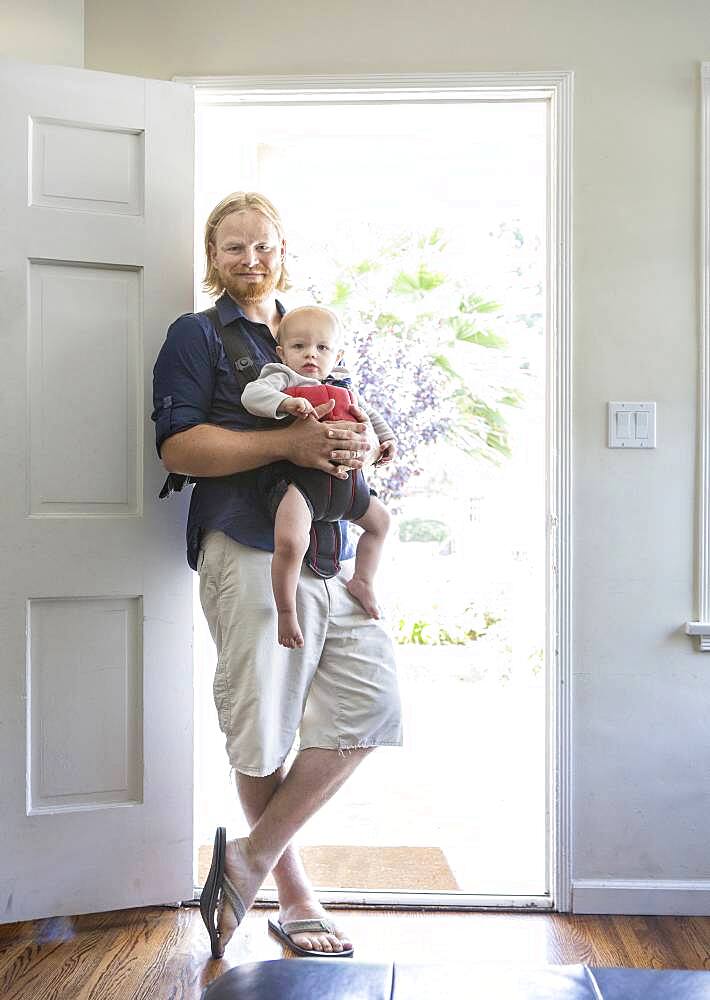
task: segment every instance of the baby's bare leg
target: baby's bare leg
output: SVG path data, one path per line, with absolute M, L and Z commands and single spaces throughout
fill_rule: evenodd
M 278 643 L 288 648 L 302 647 L 304 642 L 296 614 L 296 594 L 303 558 L 308 547 L 311 527 L 311 515 L 305 499 L 295 486 L 290 484 L 276 511 L 274 536 L 275 548 L 271 567 L 272 585 L 278 616 Z
M 380 619 L 380 613 L 374 593 L 374 576 L 380 561 L 384 543 L 390 524 L 390 516 L 386 508 L 378 498 L 372 497 L 368 509 L 363 517 L 354 523 L 364 530 L 357 544 L 354 575 L 347 585 L 347 589 L 359 602 L 372 618 Z

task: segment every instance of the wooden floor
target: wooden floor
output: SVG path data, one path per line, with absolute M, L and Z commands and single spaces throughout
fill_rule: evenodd
M 206 985 L 237 963 L 283 957 L 279 944 L 267 935 L 266 919 L 273 911 L 258 909 L 251 911 L 220 962 L 212 961 L 198 909 L 151 908 L 4 925 L 0 926 L 0 999 L 5 1000 L 160 1000 L 197 1000 Z M 357 960 L 377 962 L 464 963 L 495 962 L 536 965 L 585 962 L 591 965 L 710 970 L 710 917 L 589 917 L 533 913 L 419 914 L 340 910 L 335 916 L 354 938 Z

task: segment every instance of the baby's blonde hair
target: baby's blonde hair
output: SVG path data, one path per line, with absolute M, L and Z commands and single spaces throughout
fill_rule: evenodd
M 280 322 L 277 335 L 277 340 L 280 344 L 284 333 L 288 333 L 288 323 L 289 319 L 304 312 L 314 312 L 319 314 L 326 315 L 330 318 L 334 326 L 338 342 L 342 341 L 343 337 L 343 332 L 339 317 L 334 311 L 326 307 L 315 305 L 300 306 L 288 311 L 283 317 Z

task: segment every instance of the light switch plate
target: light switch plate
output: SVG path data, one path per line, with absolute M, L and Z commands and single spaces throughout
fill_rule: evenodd
M 656 402 L 608 402 L 608 448 L 656 448 Z

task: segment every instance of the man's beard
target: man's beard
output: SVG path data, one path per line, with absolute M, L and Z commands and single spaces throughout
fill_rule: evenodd
M 247 281 L 239 276 L 230 276 L 224 281 L 225 289 L 235 302 L 247 304 L 259 303 L 267 299 L 275 289 L 279 275 L 268 270 L 259 282 Z

